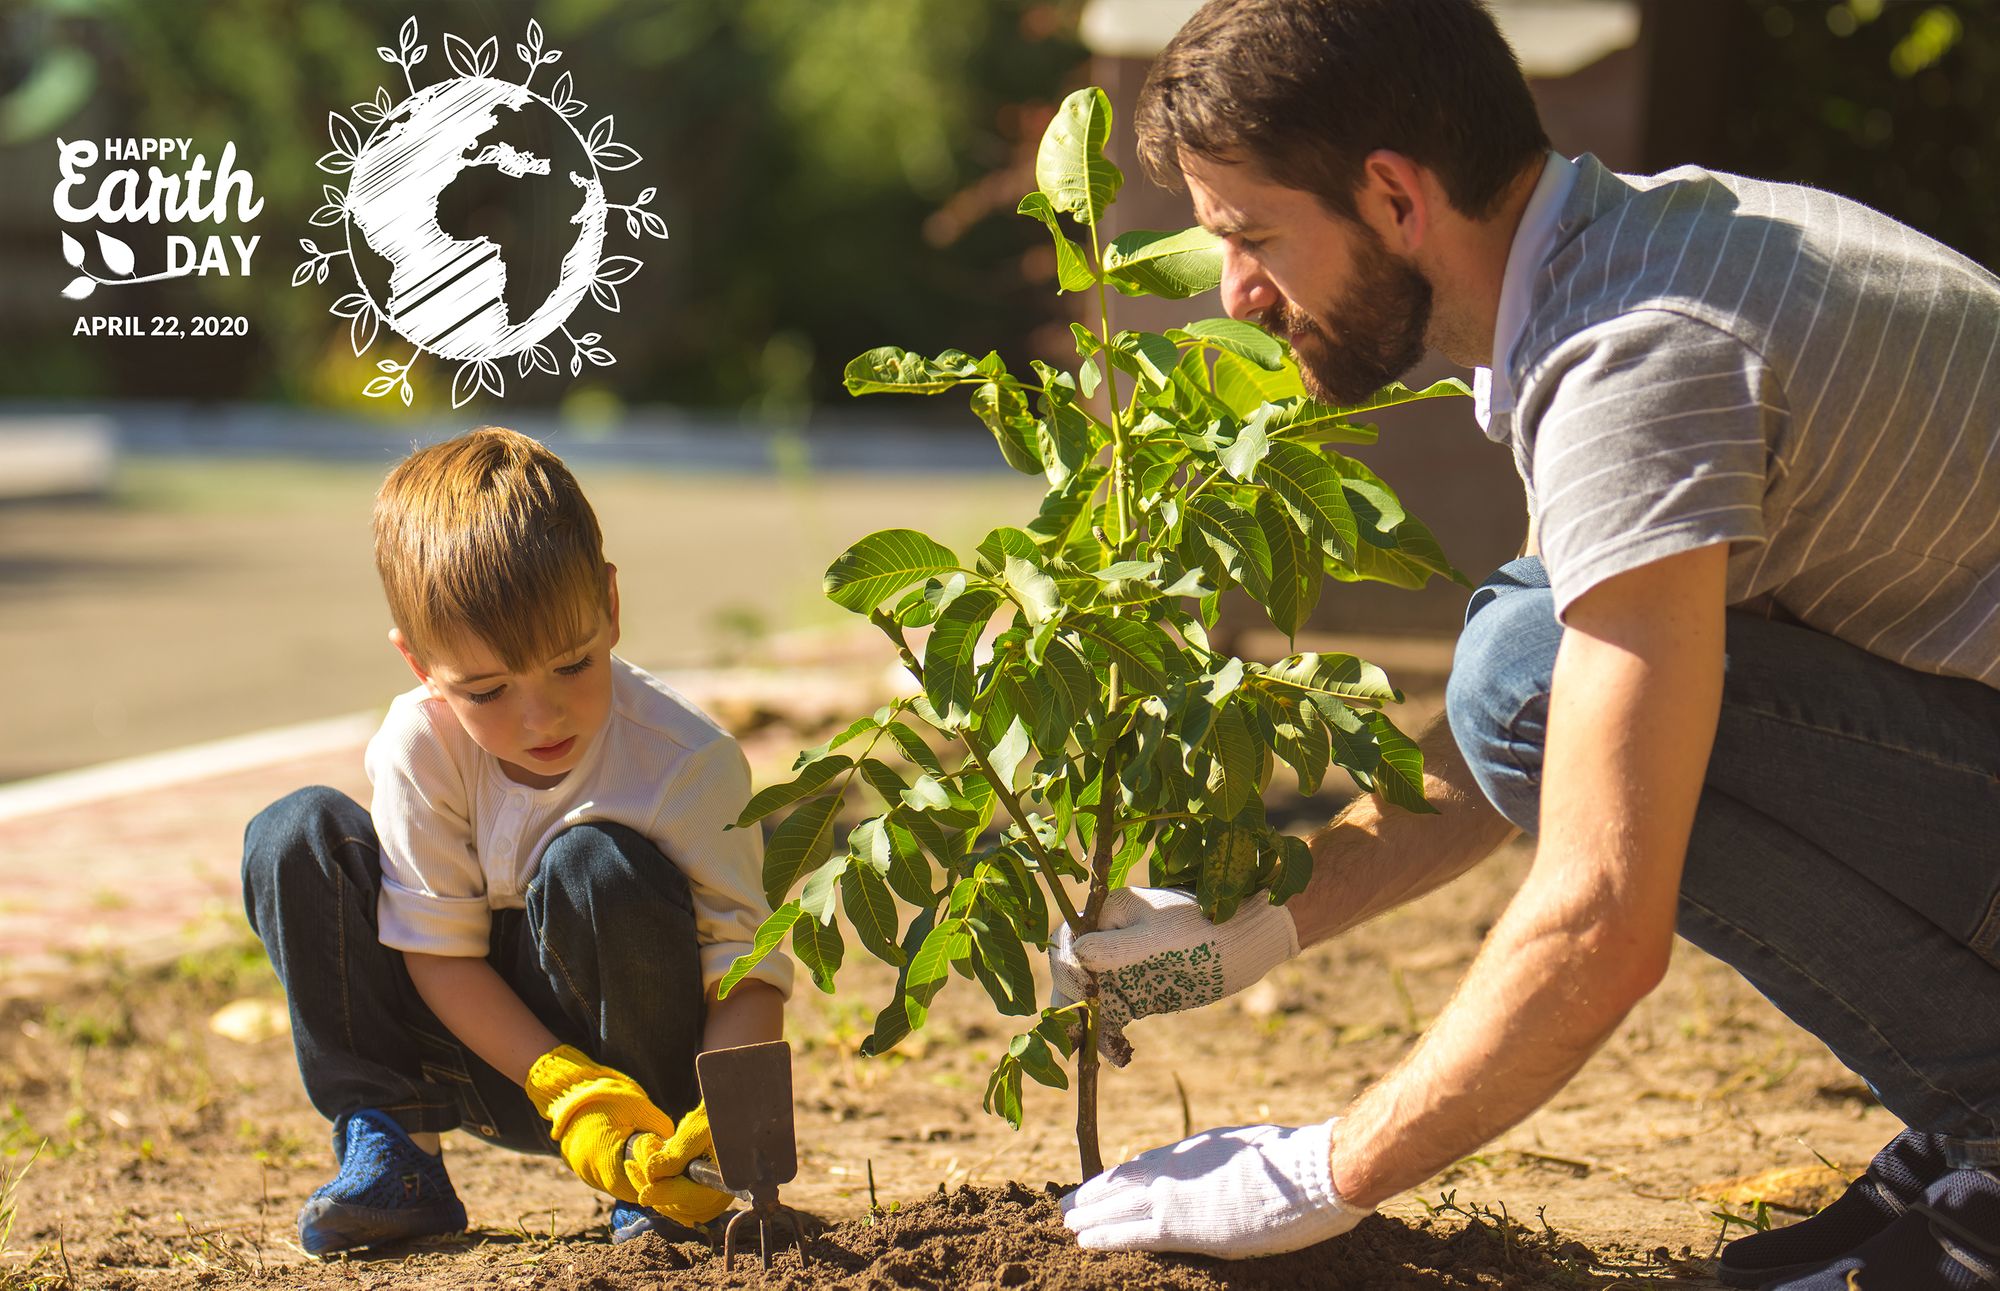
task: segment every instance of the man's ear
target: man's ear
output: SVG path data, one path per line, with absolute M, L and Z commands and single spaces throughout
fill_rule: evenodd
M 433 697 L 441 700 L 445 698 L 441 689 L 409 645 L 400 628 L 391 627 L 388 635 L 390 642 L 403 658 L 417 678 L 422 682 Z
M 1405 155 L 1380 148 L 1364 158 L 1361 183 L 1355 194 L 1357 213 L 1391 252 L 1408 256 L 1421 249 L 1435 222 L 1440 194 L 1428 172 Z

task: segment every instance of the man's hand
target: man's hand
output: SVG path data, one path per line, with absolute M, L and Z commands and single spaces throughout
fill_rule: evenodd
M 631 1144 L 629 1172 L 638 1191 L 637 1202 L 687 1226 L 708 1222 L 727 1209 L 733 1199 L 729 1195 L 697 1184 L 683 1176 L 688 1163 L 698 1156 L 711 1152 L 712 1147 L 705 1101 L 685 1115 L 670 1137 L 663 1141 L 649 1132 L 635 1135 Z
M 1301 1128 L 1259 1125 L 1212 1130 L 1145 1153 L 1092 1180 L 1061 1200 L 1066 1223 L 1086 1249 L 1190 1252 L 1231 1259 L 1277 1254 L 1304 1248 L 1348 1231 L 1371 1211 L 1342 1201 L 1331 1182 L 1329 1156 L 1332 1121 Z
M 1122 888 L 1109 893 L 1102 908 L 1099 930 L 1076 938 L 1066 924 L 1059 927 L 1051 944 L 1052 1007 L 1063 1007 L 1083 997 L 1089 975 L 1096 974 L 1100 992 L 1098 1048 L 1113 1065 L 1125 1066 L 1132 1054 L 1122 1028 L 1134 1018 L 1204 1006 L 1245 988 L 1300 951 L 1294 920 L 1284 908 L 1256 898 L 1248 899 L 1234 916 L 1220 924 L 1210 924 L 1193 895 L 1174 889 Z
M 530 1069 L 525 1087 L 538 1112 L 552 1123 L 551 1138 L 559 1143 L 563 1159 L 584 1182 L 621 1200 L 641 1204 L 640 1189 L 648 1180 L 644 1173 L 631 1170 L 646 1139 L 634 1144 L 634 1161 L 627 1161 L 626 1144 L 636 1133 L 652 1137 L 654 1144 L 664 1144 L 677 1132 L 671 1117 L 652 1103 L 638 1083 L 622 1073 L 595 1063 L 572 1046 L 562 1045 L 539 1057 Z

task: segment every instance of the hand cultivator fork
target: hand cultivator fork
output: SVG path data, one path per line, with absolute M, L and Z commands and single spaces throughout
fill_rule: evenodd
M 797 1167 L 789 1045 L 784 1040 L 705 1052 L 697 1057 L 697 1075 L 709 1114 L 714 1160 L 699 1157 L 687 1165 L 687 1177 L 701 1185 L 732 1194 L 750 1207 L 731 1217 L 724 1234 L 725 1271 L 733 1271 L 740 1226 L 754 1218 L 759 1231 L 762 1268 L 770 1268 L 769 1226 L 775 1218 L 789 1227 L 803 1265 L 806 1261 L 803 1232 L 796 1215 L 778 1204 L 778 1186 L 796 1177 Z

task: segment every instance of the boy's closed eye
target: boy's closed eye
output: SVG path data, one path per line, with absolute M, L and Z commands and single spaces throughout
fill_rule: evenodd
M 572 677 L 580 674 L 593 665 L 594 656 L 586 655 L 576 662 L 556 668 L 556 673 L 561 676 Z M 485 704 L 499 697 L 506 688 L 503 684 L 482 692 L 466 694 L 468 701 L 475 704 Z

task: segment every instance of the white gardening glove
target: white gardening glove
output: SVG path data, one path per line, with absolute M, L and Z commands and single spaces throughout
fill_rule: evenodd
M 1195 1253 L 1230 1259 L 1278 1254 L 1304 1248 L 1347 1232 L 1372 1210 L 1343 1202 L 1331 1182 L 1330 1137 L 1336 1119 L 1299 1129 L 1265 1124 L 1212 1130 L 1145 1153 L 1093 1179 L 1060 1200 L 1066 1223 L 1084 1248 Z
M 1101 910 L 1099 930 L 1076 938 L 1066 924 L 1059 926 L 1051 943 L 1052 1007 L 1063 1007 L 1083 997 L 1089 974 L 1096 974 L 1100 991 L 1098 1048 L 1113 1065 L 1126 1066 L 1133 1051 L 1122 1030 L 1132 1018 L 1201 1007 L 1245 988 L 1300 951 L 1293 915 L 1257 896 L 1246 900 L 1232 918 L 1215 925 L 1202 914 L 1196 897 L 1177 889 L 1121 888 L 1109 893 Z

